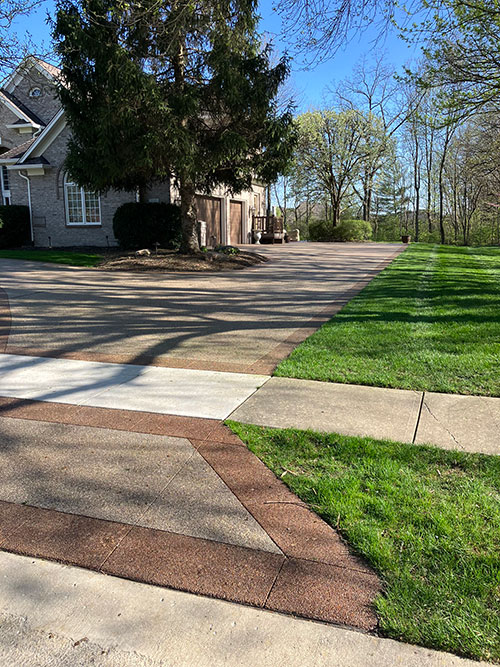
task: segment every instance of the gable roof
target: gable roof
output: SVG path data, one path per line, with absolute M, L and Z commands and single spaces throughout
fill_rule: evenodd
M 62 70 L 58 67 L 52 64 L 46 62 L 39 58 L 33 57 L 37 64 L 41 67 L 54 79 L 59 79 L 61 76 L 61 72 Z
M 64 110 L 61 108 L 55 115 L 44 129 L 35 137 L 33 142 L 27 149 L 20 160 L 20 163 L 25 163 L 30 156 L 40 156 L 46 148 L 48 148 L 65 127 L 66 125 Z
M 48 164 L 42 153 L 54 140 L 64 128 L 66 124 L 62 107 L 46 125 L 35 113 L 34 113 L 25 106 L 12 92 L 26 71 L 33 66 L 43 73 L 51 81 L 60 80 L 61 70 L 57 67 L 33 56 L 28 56 L 4 82 L 4 87 L 0 89 L 0 102 L 6 105 L 20 119 L 12 125 L 30 124 L 38 129 L 35 135 L 28 140 L 0 155 L 0 163 L 9 163 L 12 168 L 21 168 L 21 165 L 38 164 Z
M 30 110 L 11 93 L 4 89 L 0 89 L 0 101 L 5 103 L 21 121 L 25 121 L 37 126 L 44 126 L 45 124 L 35 113 Z
M 2 160 L 22 157 L 28 149 L 34 142 L 36 138 L 32 138 L 0 155 L 0 159 Z
M 10 93 L 12 93 L 19 82 L 30 68 L 34 67 L 51 82 L 59 80 L 61 76 L 61 69 L 34 56 L 27 56 L 3 82 L 3 89 Z

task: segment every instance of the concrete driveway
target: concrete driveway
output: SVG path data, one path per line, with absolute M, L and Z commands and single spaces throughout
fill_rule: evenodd
M 299 343 L 326 320 L 383 268 L 404 247 L 394 244 L 300 244 L 261 246 L 260 251 L 270 257 L 269 262 L 254 269 L 206 275 L 194 274 L 144 274 L 125 272 L 110 272 L 0 259 L 0 287 L 4 291 L 0 302 L 0 351 L 16 354 L 63 357 L 89 360 L 256 373 L 267 373 Z

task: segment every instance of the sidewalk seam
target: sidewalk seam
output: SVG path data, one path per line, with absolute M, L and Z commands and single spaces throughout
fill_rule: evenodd
M 412 440 L 412 444 L 416 444 L 415 443 L 418 431 L 420 425 L 420 421 L 424 403 L 425 397 L 425 391 L 423 391 L 422 394 L 417 418 L 413 436 Z
M 269 600 L 272 591 L 275 586 L 278 579 L 282 571 L 284 566 L 288 559 L 289 558 L 285 555 L 284 554 L 284 558 L 277 573 L 270 587 L 262 606 L 263 610 L 267 608 L 267 604 Z
M 251 398 L 271 380 L 273 376 L 269 375 L 268 376 L 265 381 L 250 394 L 250 395 L 246 397 L 244 401 L 232 410 L 227 416 L 220 420 L 223 425 L 226 420 L 230 419 L 233 414 L 239 409 Z

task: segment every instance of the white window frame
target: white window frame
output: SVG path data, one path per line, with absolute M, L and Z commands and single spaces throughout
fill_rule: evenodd
M 80 227 L 84 226 L 86 227 L 91 226 L 95 227 L 102 226 L 101 200 L 99 195 L 97 196 L 99 211 L 99 222 L 86 222 L 86 214 L 85 193 L 96 194 L 86 190 L 82 187 L 79 188 L 82 214 L 82 221 L 76 222 L 71 222 L 69 218 L 70 214 L 70 211 L 67 186 L 79 187 L 72 181 L 68 180 L 65 174 L 64 181 L 64 192 L 66 225 L 69 226 Z
M 1 184 L 2 198 L 2 203 L 5 205 L 10 205 L 11 200 L 10 183 L 10 179 L 9 182 L 9 186 L 8 190 L 5 186 L 4 173 L 4 168 L 7 169 L 4 164 L 0 169 Z M 7 177 L 9 178 L 9 173 Z

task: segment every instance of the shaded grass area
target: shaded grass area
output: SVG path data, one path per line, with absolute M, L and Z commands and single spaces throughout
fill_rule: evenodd
M 337 527 L 352 547 L 367 560 L 383 579 L 386 591 L 375 600 L 381 633 L 389 637 L 473 658 L 500 661 L 500 457 L 441 450 L 436 448 L 307 431 L 271 429 L 227 421 L 232 429 L 267 466 L 331 525 Z
M 0 258 L 4 258 L 22 260 L 37 261 L 75 266 L 92 267 L 96 266 L 102 262 L 104 256 L 97 254 L 93 254 L 56 250 L 0 250 Z
M 449 393 L 500 396 L 500 374 L 497 367 L 500 354 L 500 248 L 475 248 L 414 244 L 399 256 L 356 297 L 318 331 L 301 344 L 276 368 L 275 375 L 326 381 Z

